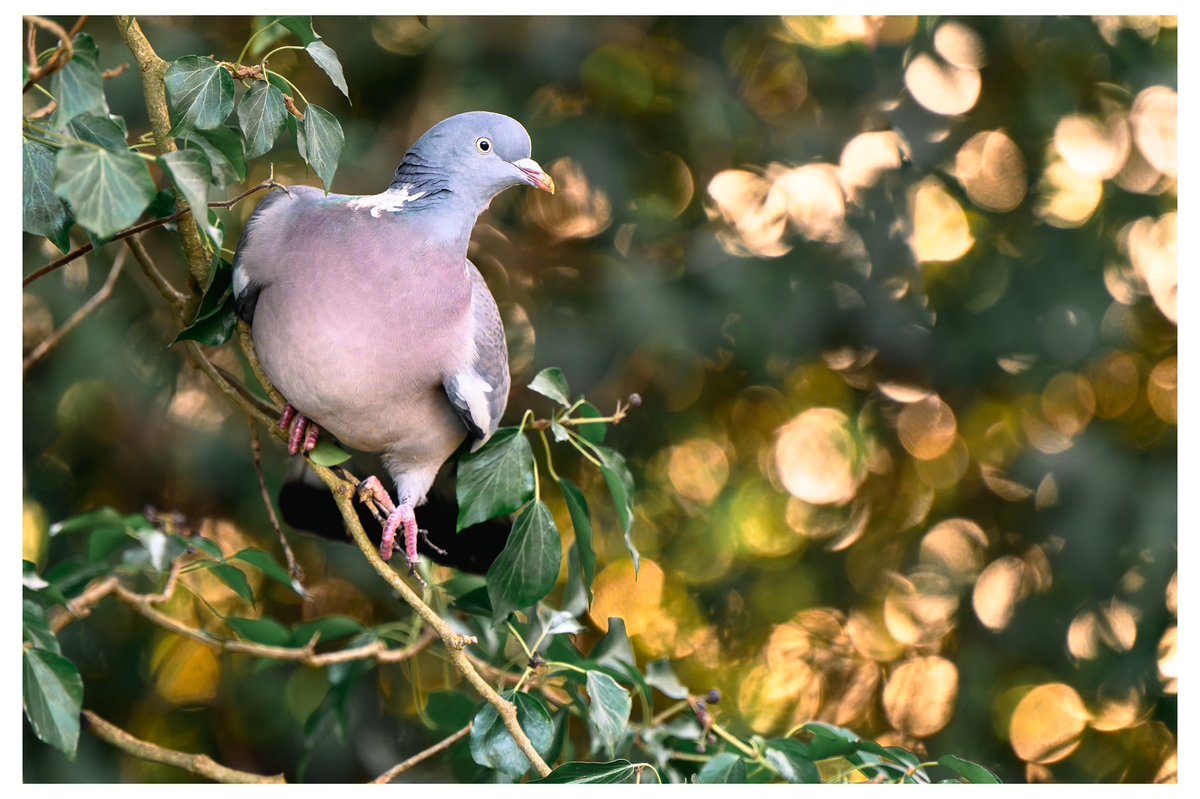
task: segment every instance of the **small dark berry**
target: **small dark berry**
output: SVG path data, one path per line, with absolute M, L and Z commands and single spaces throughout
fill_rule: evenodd
M 706 695 L 706 701 L 710 704 L 718 704 L 721 699 L 721 692 L 717 689 L 713 689 Z

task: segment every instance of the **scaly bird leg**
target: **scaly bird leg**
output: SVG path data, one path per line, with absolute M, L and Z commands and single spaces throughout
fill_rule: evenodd
M 320 428 L 306 417 L 298 412 L 296 408 L 289 403 L 284 408 L 279 423 L 280 429 L 289 430 L 289 455 L 294 456 L 302 452 L 306 453 L 315 448 L 318 439 Z
M 423 586 L 424 582 L 416 572 L 418 562 L 417 539 L 419 533 L 412 504 L 405 501 L 395 505 L 377 477 L 371 476 L 361 482 L 358 489 L 358 496 L 361 501 L 371 500 L 379 504 L 388 515 L 384 523 L 380 547 L 380 556 L 385 562 L 391 559 L 397 532 L 404 527 L 405 558 L 409 566 L 409 573 Z

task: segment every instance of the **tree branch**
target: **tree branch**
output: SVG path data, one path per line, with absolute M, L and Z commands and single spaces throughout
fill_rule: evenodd
M 449 748 L 462 739 L 469 735 L 473 727 L 473 721 L 439 742 L 403 761 L 382 774 L 371 782 L 375 784 L 388 784 L 399 775 L 433 756 Z
M 91 297 L 55 331 L 35 347 L 25 359 L 23 363 L 23 374 L 25 374 L 61 342 L 63 338 L 82 322 L 85 318 L 108 299 L 123 268 L 127 252 L 122 249 L 117 255 L 102 287 Z
M 260 440 L 257 427 L 253 419 L 247 418 L 250 433 L 254 466 L 261 495 L 271 523 L 277 535 L 288 564 L 289 573 L 294 580 L 301 583 L 304 578 L 303 570 L 297 561 L 294 553 L 282 529 L 267 487 L 261 461 L 262 457 Z
M 81 715 L 86 727 L 96 736 L 116 747 L 142 760 L 173 766 L 220 783 L 282 784 L 287 782 L 283 775 L 259 775 L 230 768 L 217 763 L 207 755 L 186 753 L 162 747 L 137 738 L 88 710 L 84 710 Z
M 69 33 L 52 20 L 32 15 L 25 15 L 24 20 L 31 25 L 28 42 L 29 56 L 29 77 L 23 88 L 23 94 L 31 89 L 35 83 L 66 66 L 73 56 L 73 39 L 87 21 L 88 16 L 81 16 Z M 39 27 L 47 30 L 59 38 L 59 45 L 45 65 L 37 64 L 36 41 L 35 29 Z

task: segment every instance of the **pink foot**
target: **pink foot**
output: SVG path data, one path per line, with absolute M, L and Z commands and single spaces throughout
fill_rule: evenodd
M 284 408 L 279 423 L 280 429 L 289 430 L 289 455 L 294 456 L 302 452 L 306 453 L 312 450 L 316 446 L 319 434 L 319 427 L 297 411 L 289 402 Z
M 385 561 L 389 561 L 392 556 L 397 532 L 403 527 L 404 532 L 405 558 L 409 566 L 409 573 L 424 585 L 416 570 L 419 559 L 417 548 L 417 537 L 420 532 L 417 526 L 413 506 L 409 503 L 395 505 L 377 477 L 372 476 L 359 483 L 358 496 L 360 501 L 372 500 L 381 506 L 388 515 L 383 521 L 383 529 L 380 547 L 380 556 Z

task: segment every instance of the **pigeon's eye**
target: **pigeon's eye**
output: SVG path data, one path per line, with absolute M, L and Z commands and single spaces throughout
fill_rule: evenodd
M 482 137 L 476 140 L 475 145 L 478 151 L 484 154 L 488 154 L 492 151 L 493 147 L 492 141 L 486 137 Z

